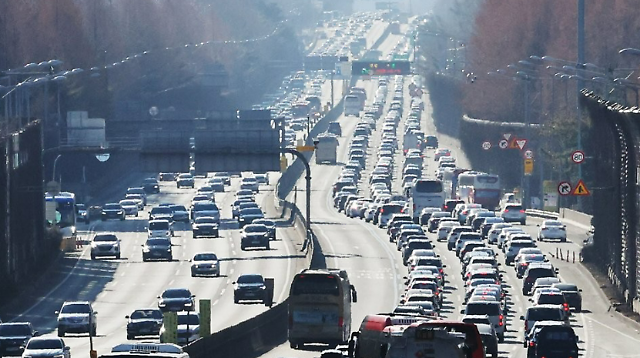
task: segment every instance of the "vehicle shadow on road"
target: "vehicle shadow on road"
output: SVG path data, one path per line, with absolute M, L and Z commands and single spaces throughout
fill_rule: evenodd
M 295 259 L 299 259 L 307 257 L 303 254 L 298 254 L 296 255 L 274 256 L 262 256 L 242 257 L 238 257 L 220 258 L 219 256 L 218 260 L 222 262 L 227 261 L 232 261 L 236 260 L 240 261 L 261 260 L 267 260 L 278 259 L 282 260 Z

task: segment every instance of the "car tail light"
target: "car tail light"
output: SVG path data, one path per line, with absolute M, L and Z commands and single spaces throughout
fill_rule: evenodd
M 522 213 L 525 213 L 525 210 L 521 210 L 518 212 Z
M 534 342 L 529 342 L 529 347 L 534 347 Z
M 380 213 L 384 213 L 384 209 L 380 209 Z
M 564 308 L 565 311 L 569 311 L 570 308 L 569 307 L 568 303 L 565 303 L 563 304 Z
M 344 323 L 344 318 L 341 316 L 340 316 L 338 321 L 338 325 L 339 327 L 343 327 Z
M 528 330 L 528 322 L 529 321 L 525 320 L 524 327 L 525 332 L 529 331 Z
M 546 226 L 545 228 L 541 228 L 542 231 L 546 231 L 547 230 Z
M 509 209 L 505 209 L 504 212 L 509 212 Z
M 443 269 L 442 268 L 439 270 L 441 274 L 442 272 L 443 274 Z

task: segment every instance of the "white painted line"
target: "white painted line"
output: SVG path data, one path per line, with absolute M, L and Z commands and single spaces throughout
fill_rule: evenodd
M 232 250 L 232 255 L 236 256 L 237 254 L 238 253 L 234 250 Z
M 216 305 L 219 301 L 219 299 L 216 299 L 212 304 L 212 305 Z
M 625 333 L 599 321 L 593 318 L 589 317 L 585 317 L 585 320 L 587 320 L 591 322 L 596 323 L 608 329 L 628 338 L 637 342 L 640 342 L 640 340 L 638 337 L 634 337 L 626 334 Z
M 234 272 L 234 268 L 231 268 L 229 272 L 229 275 L 232 275 Z
M 226 281 L 226 285 L 229 285 L 231 283 L 231 279 L 229 277 Z
M 173 285 L 173 284 L 175 281 L 175 279 L 173 279 L 169 282 L 169 286 Z
M 226 288 L 223 288 L 220 293 L 220 296 L 224 295 L 224 294 L 226 290 Z

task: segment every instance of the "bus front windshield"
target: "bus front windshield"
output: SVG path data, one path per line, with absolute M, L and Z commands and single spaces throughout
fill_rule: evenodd
M 57 201 L 56 210 L 60 215 L 60 219 L 58 225 L 62 228 L 76 225 L 76 216 L 75 203 L 71 202 L 65 202 Z
M 294 281 L 292 289 L 292 295 L 315 294 L 320 294 L 338 296 L 340 295 L 339 279 L 332 275 L 299 275 Z

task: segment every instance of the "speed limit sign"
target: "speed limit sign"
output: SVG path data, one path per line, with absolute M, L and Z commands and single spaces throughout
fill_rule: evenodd
M 487 141 L 484 141 L 482 144 L 482 149 L 485 150 L 490 150 L 492 146 L 491 142 Z
M 584 161 L 585 157 L 585 156 L 584 152 L 580 150 L 577 150 L 572 153 L 571 160 L 576 164 L 580 164 Z

